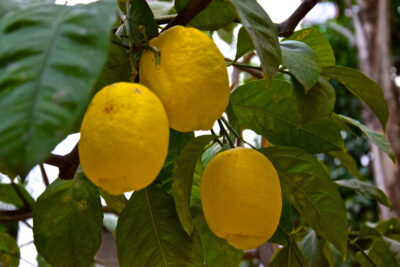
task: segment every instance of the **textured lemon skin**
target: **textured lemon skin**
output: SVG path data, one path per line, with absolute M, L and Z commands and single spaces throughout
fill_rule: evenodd
M 156 47 L 160 52 L 160 64 L 156 66 L 154 52 L 146 51 L 141 58 L 139 67 L 140 81 L 159 96 L 165 107 L 169 120 L 170 127 L 178 131 L 185 132 L 197 130 L 209 130 L 213 125 L 216 119 L 220 118 L 228 104 L 230 91 L 228 75 L 225 61 L 223 56 L 215 44 L 205 33 L 193 28 L 186 28 L 182 26 L 176 26 L 169 29 L 150 41 L 150 45 Z
M 279 179 L 276 171 L 272 164 L 264 155 L 257 151 L 245 148 L 235 148 L 217 154 L 207 165 L 202 178 L 201 189 L 201 198 L 203 211 L 208 225 L 213 233 L 219 237 L 227 240 L 228 243 L 237 248 L 242 249 L 251 249 L 261 245 L 271 238 L 277 228 L 280 218 L 282 207 L 281 189 Z
M 120 82 L 105 87 L 96 94 L 85 113 L 81 126 L 81 138 L 78 146 L 81 165 L 85 174 L 93 183 L 112 194 L 118 194 L 134 190 L 139 190 L 150 184 L 156 177 L 161 169 L 167 154 L 169 138 L 169 132 L 168 119 L 162 104 L 156 95 L 144 86 L 137 84 Z

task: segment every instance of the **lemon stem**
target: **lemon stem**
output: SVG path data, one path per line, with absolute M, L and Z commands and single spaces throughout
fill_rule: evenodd
M 223 143 L 219 140 L 219 138 L 216 134 L 214 130 L 211 128 L 211 130 L 210 130 L 212 134 L 215 138 L 216 142 L 222 147 L 223 147 Z
M 217 120 L 220 127 L 220 129 L 221 131 L 228 141 L 229 144 L 231 148 L 234 148 L 235 147 L 231 139 L 230 138 L 230 137 L 223 124 L 219 118 L 218 120 Z

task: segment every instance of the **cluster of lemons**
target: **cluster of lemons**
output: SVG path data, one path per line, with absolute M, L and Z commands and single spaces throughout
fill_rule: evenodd
M 121 82 L 106 86 L 96 94 L 88 108 L 81 125 L 81 139 L 79 143 L 79 154 L 82 168 L 87 176 L 93 183 L 112 194 L 119 194 L 144 188 L 154 181 L 160 171 L 167 156 L 169 139 L 169 128 L 183 132 L 190 132 L 196 130 L 209 130 L 227 107 L 230 93 L 229 82 L 225 60 L 215 44 L 206 34 L 196 29 L 177 26 L 164 32 L 150 41 L 150 45 L 156 47 L 161 53 L 160 63 L 156 65 L 156 55 L 148 50 L 141 56 L 139 72 L 141 84 Z M 232 245 L 241 249 L 248 249 L 256 247 L 267 241 L 275 231 L 279 221 L 282 205 L 280 184 L 276 171 L 268 159 L 261 153 L 251 149 L 237 148 L 219 153 L 209 162 L 202 177 L 201 192 L 202 206 L 207 223 L 212 231 Z

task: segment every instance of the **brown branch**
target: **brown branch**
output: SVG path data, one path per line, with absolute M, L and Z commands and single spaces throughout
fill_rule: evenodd
M 300 22 L 308 13 L 319 1 L 320 0 L 304 0 L 300 5 L 288 19 L 281 23 L 276 25 L 278 30 L 279 36 L 282 37 L 289 37 L 294 31 L 296 27 Z
M 47 188 L 48 185 L 49 187 L 49 180 L 43 163 L 39 164 L 42 175 L 42 177 L 43 181 Z
M 59 178 L 66 180 L 70 180 L 73 179 L 75 173 L 79 165 L 78 143 L 69 154 L 67 154 L 63 156 L 52 154 L 51 155 L 44 163 L 55 166 L 59 168 Z
M 258 249 L 254 249 L 246 251 L 245 251 L 243 255 L 242 259 L 258 259 L 260 258 L 259 251 Z
M 23 202 L 24 206 L 24 210 L 28 210 L 29 211 L 33 209 L 21 191 L 18 187 L 17 184 L 14 183 L 13 179 L 9 179 L 11 180 L 11 184 L 14 190 L 22 202 Z
M 28 210 L 7 210 L 5 211 L 0 211 L 0 224 L 3 223 L 16 222 L 14 221 L 25 220 L 30 218 L 33 216 L 33 212 L 32 210 L 26 211 Z
M 182 25 L 184 26 L 188 24 L 193 18 L 210 4 L 212 0 L 192 0 L 188 6 L 183 10 L 171 21 L 168 24 L 163 30 L 164 31 L 176 25 Z

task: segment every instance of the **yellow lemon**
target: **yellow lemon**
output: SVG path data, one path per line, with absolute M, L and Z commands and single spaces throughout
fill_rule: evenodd
M 144 86 L 133 83 L 120 82 L 105 87 L 96 94 L 89 106 L 83 119 L 81 127 L 81 138 L 78 146 L 81 165 L 85 174 L 93 183 L 112 194 L 119 194 L 130 191 L 142 189 L 151 183 L 156 177 L 161 169 L 167 155 L 169 138 L 169 129 L 167 116 L 164 107 L 156 95 Z
M 261 245 L 271 238 L 277 228 L 280 218 L 282 206 L 281 189 L 279 179 L 276 171 L 273 165 L 264 155 L 257 151 L 245 148 L 235 148 L 220 153 L 210 160 L 204 171 L 201 184 L 201 199 L 204 215 L 208 225 L 213 233 L 219 237 L 227 240 L 228 243 L 237 248 L 242 249 L 251 249 Z
M 155 54 L 151 51 L 146 51 L 141 58 L 139 67 L 140 81 L 159 96 L 165 107 L 168 116 L 170 127 L 178 131 L 185 132 L 196 130 L 209 130 L 213 125 L 216 119 L 220 118 L 228 104 L 230 95 L 229 82 L 225 60 L 215 44 L 205 33 L 193 28 L 186 28 L 182 26 L 176 26 L 169 29 L 150 41 L 150 45 L 156 47 L 160 52 L 160 63 L 156 65 Z

